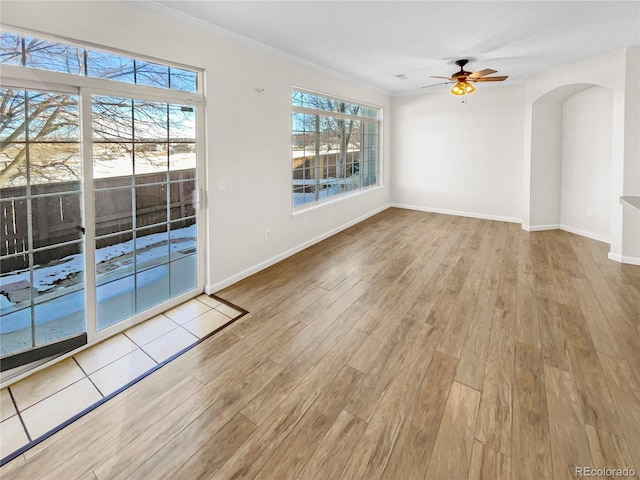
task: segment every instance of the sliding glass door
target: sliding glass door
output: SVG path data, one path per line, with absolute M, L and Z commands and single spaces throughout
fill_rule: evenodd
M 62 93 L 5 88 L 0 90 L 2 121 L 0 126 L 0 226 L 2 237 L 0 248 L 0 300 L 1 304 L 0 343 L 3 357 L 75 337 L 85 332 L 85 288 L 82 231 L 82 179 L 78 95 Z
M 195 108 L 191 106 L 104 96 L 92 96 L 93 169 L 95 221 L 97 329 L 101 330 L 195 288 L 197 284 L 196 241 L 196 135 Z
M 198 220 L 198 170 L 203 170 L 202 140 L 203 71 L 160 61 L 8 30 L 0 31 L 0 64 L 2 68 L 0 98 L 0 370 L 59 354 L 119 332 L 203 291 L 204 277 L 200 267 L 204 230 Z
M 0 333 L 3 370 L 73 348 L 102 336 L 106 329 L 134 323 L 152 309 L 162 308 L 181 296 L 203 287 L 198 272 L 198 213 L 196 106 L 80 92 L 76 94 L 5 88 L 1 91 L 3 120 L 0 128 L 0 226 L 2 235 L 0 245 Z M 88 119 L 81 115 L 83 103 L 90 105 Z M 89 126 L 90 135 L 81 135 L 82 125 Z

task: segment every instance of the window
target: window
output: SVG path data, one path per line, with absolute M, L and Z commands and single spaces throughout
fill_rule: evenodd
M 62 352 L 71 339 L 82 338 L 89 343 L 150 317 L 154 311 L 172 306 L 202 291 L 204 278 L 199 271 L 203 229 L 198 225 L 198 168 L 201 164 L 196 126 L 201 120 L 202 93 L 198 86 L 199 72 L 127 56 L 5 31 L 0 33 L 0 60 L 3 70 L 0 93 L 0 368 L 35 361 L 42 352 L 52 355 L 51 345 L 62 345 L 55 353 Z M 32 69 L 38 69 L 37 81 L 29 74 Z
M 108 96 L 92 96 L 93 176 L 94 182 L 97 327 L 102 329 L 146 310 L 196 287 L 196 212 L 194 202 L 196 183 L 196 140 L 194 107 Z
M 83 250 L 81 230 L 81 171 L 78 96 L 30 90 L 0 89 L 6 123 L 0 126 L 0 224 L 2 241 L 0 245 L 0 340 L 2 357 L 31 348 L 39 347 L 60 339 L 74 336 L 84 331 L 85 301 L 84 297 Z
M 339 99 L 298 90 L 292 90 L 292 172 L 293 208 L 315 203 L 334 196 L 363 190 L 379 183 L 379 151 L 380 109 Z
M 19 65 L 29 68 L 52 71 L 153 87 L 194 93 L 198 91 L 197 80 L 197 72 L 155 63 L 120 55 L 92 49 L 87 49 L 73 45 L 49 41 L 28 36 L 3 31 L 0 35 L 0 62 L 9 65 Z

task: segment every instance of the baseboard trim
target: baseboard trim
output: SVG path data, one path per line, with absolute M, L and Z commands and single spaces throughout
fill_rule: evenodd
M 223 280 L 212 284 L 205 285 L 205 292 L 209 295 L 213 294 L 268 267 L 273 265 L 295 254 L 360 222 L 391 207 L 393 205 L 387 204 L 368 213 L 307 241 L 242 271 Z
M 391 203 L 391 207 L 401 208 L 411 210 L 424 211 L 424 212 L 467 217 L 488 220 L 499 221 L 511 223 L 522 223 L 522 218 L 499 216 L 459 211 L 442 209 L 395 203 Z
M 522 225 L 522 219 L 511 217 L 507 217 L 425 207 L 396 203 L 389 203 L 368 213 L 281 253 L 216 283 L 205 285 L 205 293 L 210 295 L 283 260 L 362 221 L 391 207 L 434 213 L 513 223 L 521 223 L 524 230 L 530 232 L 553 230 L 559 229 L 605 243 L 610 243 L 609 239 L 601 236 L 563 225 Z M 623 256 L 609 253 L 609 259 L 622 263 L 640 265 L 640 258 Z
M 524 225 L 523 223 L 522 229 L 529 232 L 545 231 L 561 229 L 561 225 L 557 224 L 553 225 Z
M 561 230 L 588 238 L 605 243 L 610 244 L 610 239 L 611 238 L 596 234 L 564 225 L 560 225 Z
M 635 257 L 625 256 L 617 254 L 612 253 L 614 252 L 609 252 L 608 254 L 608 258 L 619 263 L 634 265 L 640 266 L 640 257 Z
M 589 232 L 565 225 L 559 224 L 552 225 L 522 225 L 523 230 L 530 232 L 544 231 L 555 230 L 561 230 L 604 243 L 610 244 L 610 238 L 600 235 Z

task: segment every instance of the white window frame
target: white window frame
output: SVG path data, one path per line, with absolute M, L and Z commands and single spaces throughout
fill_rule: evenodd
M 206 160 L 204 77 L 205 72 L 201 69 L 100 46 L 98 50 L 197 72 L 197 93 L 153 87 L 14 65 L 1 64 L 2 72 L 0 87 L 50 91 L 78 95 L 80 115 L 80 139 L 82 162 L 82 219 L 85 229 L 83 253 L 85 258 L 85 296 L 87 344 L 82 349 L 123 331 L 194 297 L 204 290 L 207 260 L 206 233 L 207 206 L 204 201 L 206 181 Z M 86 147 L 92 144 L 92 122 L 91 95 L 102 95 L 188 105 L 196 107 L 196 173 L 198 196 L 196 219 L 198 266 L 196 288 L 171 299 L 161 305 L 146 310 L 101 330 L 97 330 L 96 299 L 95 232 L 95 217 L 93 193 L 93 164 L 92 149 Z M 95 46 L 32 31 L 7 27 L 7 31 L 31 36 L 53 42 L 69 43 L 81 47 L 89 48 Z
M 382 187 L 384 183 L 383 177 L 383 107 L 364 102 L 296 86 L 291 86 L 291 93 L 300 92 L 327 98 L 331 100 L 352 104 L 362 107 L 377 110 L 376 118 L 371 117 L 354 115 L 331 111 L 291 105 L 291 116 L 295 113 L 357 120 L 377 124 L 378 128 L 377 157 L 377 183 L 348 192 L 336 194 L 326 198 L 304 203 L 297 206 L 292 206 L 292 216 L 298 216 L 336 203 L 340 203 Z M 293 187 L 294 173 L 293 165 L 291 165 L 291 187 Z M 293 161 L 293 144 L 290 151 L 290 161 Z M 293 137 L 293 123 L 290 133 Z

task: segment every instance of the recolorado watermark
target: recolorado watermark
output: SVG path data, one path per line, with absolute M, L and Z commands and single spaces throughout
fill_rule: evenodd
M 635 469 L 626 467 L 624 468 L 597 468 L 586 466 L 575 466 L 575 477 L 618 477 L 622 478 L 627 477 L 632 477 L 636 475 Z

